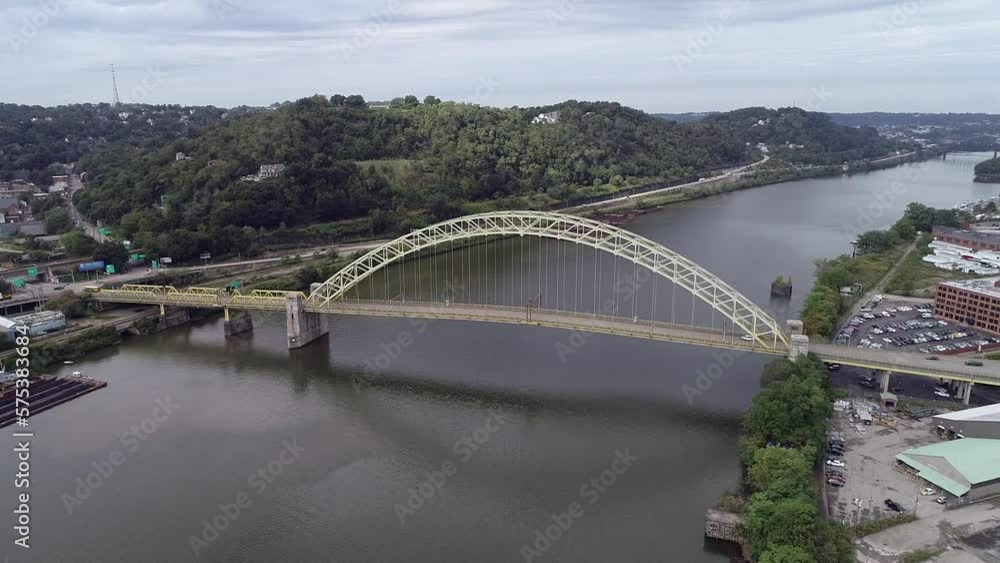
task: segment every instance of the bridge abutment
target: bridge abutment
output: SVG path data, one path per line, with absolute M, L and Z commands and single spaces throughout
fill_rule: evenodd
M 226 337 L 230 337 L 242 335 L 248 335 L 253 333 L 253 321 L 250 313 L 245 311 L 236 311 L 230 312 L 228 308 L 225 311 L 225 316 L 224 329 Z
M 287 296 L 287 313 L 286 311 L 288 348 L 293 349 L 302 348 L 328 333 L 327 321 L 324 315 L 316 313 L 310 313 L 305 310 L 305 300 L 302 294 L 294 293 Z
M 889 393 L 891 372 L 887 371 L 879 371 L 878 374 L 880 378 L 881 392 L 884 393 Z

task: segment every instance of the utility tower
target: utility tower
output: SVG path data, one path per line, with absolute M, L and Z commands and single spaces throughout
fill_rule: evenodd
M 111 63 L 111 71 L 113 84 L 114 96 L 114 101 L 113 103 L 114 107 L 118 107 L 121 104 L 118 90 L 116 76 L 115 65 Z

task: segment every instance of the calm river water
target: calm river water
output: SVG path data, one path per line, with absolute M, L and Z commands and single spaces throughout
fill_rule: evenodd
M 290 354 L 285 348 L 284 317 L 257 317 L 253 338 L 225 341 L 220 319 L 173 330 L 91 355 L 70 368 L 110 382 L 110 387 L 33 418 L 31 551 L 12 546 L 14 444 L 6 431 L 0 463 L 4 477 L 4 554 L 13 562 L 457 562 L 524 562 L 524 544 L 537 550 L 531 562 L 722 562 L 727 556 L 703 540 L 704 511 L 738 482 L 737 444 L 740 418 L 758 389 L 758 374 L 767 357 L 727 357 L 713 350 L 603 336 L 573 337 L 564 331 L 512 326 L 370 318 L 333 318 L 329 340 Z M 998 186 L 972 183 L 972 165 L 988 155 L 961 155 L 864 175 L 786 183 L 672 206 L 638 219 L 627 227 L 683 254 L 717 274 L 782 320 L 796 313 L 811 283 L 814 259 L 849 252 L 852 230 L 888 226 L 913 199 L 939 207 L 998 193 Z M 465 252 L 464 261 L 440 256 L 376 281 L 387 293 L 443 291 L 434 280 L 450 280 L 450 298 L 520 303 L 541 293 L 542 305 L 586 310 L 616 294 L 620 315 L 689 322 L 691 301 L 650 279 L 638 284 L 634 306 L 630 289 L 594 294 L 594 275 L 601 287 L 612 287 L 613 258 L 595 267 L 593 254 L 549 244 L 542 248 L 554 270 L 539 274 L 538 244 L 513 240 Z M 791 304 L 769 302 L 769 282 L 779 273 L 792 276 L 796 290 Z M 724 375 L 700 396 L 685 395 L 684 388 L 717 363 Z M 577 503 L 555 541 L 536 543 L 537 535 Z M 496 266 L 480 277 L 450 274 L 455 265 L 490 262 Z M 697 321 L 716 324 L 709 311 L 697 310 Z M 423 485 L 431 500 L 409 499 Z

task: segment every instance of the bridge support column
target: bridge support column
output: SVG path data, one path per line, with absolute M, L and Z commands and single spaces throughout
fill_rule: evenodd
M 960 388 L 960 396 L 963 405 L 969 405 L 971 400 L 971 393 L 974 383 L 970 381 L 971 382 L 963 382 Z
M 231 337 L 240 335 L 253 333 L 253 325 L 252 318 L 249 312 L 241 311 L 236 311 L 232 313 L 226 307 L 225 312 L 224 332 L 226 337 Z
M 804 334 L 804 330 L 802 321 L 798 320 L 790 320 L 792 319 L 786 321 L 786 327 L 789 335 L 800 335 Z
M 304 297 L 300 294 L 296 293 L 288 295 L 287 302 L 287 327 L 288 349 L 295 349 L 301 348 L 328 333 L 327 321 L 324 315 L 316 313 L 309 313 L 305 311 Z
M 793 361 L 801 356 L 808 355 L 809 351 L 809 337 L 803 334 L 791 334 L 790 341 L 788 358 Z
M 886 393 L 889 391 L 891 371 L 879 371 L 878 374 L 880 379 L 881 391 L 882 393 Z

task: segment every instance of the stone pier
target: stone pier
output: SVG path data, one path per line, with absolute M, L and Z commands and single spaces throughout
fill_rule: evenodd
M 328 333 L 327 321 L 324 315 L 316 313 L 309 313 L 305 311 L 305 300 L 302 294 L 297 293 L 288 295 L 287 302 L 287 336 L 289 349 L 297 349 L 305 346 Z
M 788 356 L 790 360 L 796 360 L 799 356 L 808 355 L 809 351 L 809 338 L 803 332 L 803 323 L 798 320 L 788 320 L 786 323 L 787 330 L 790 338 L 789 352 Z
M 961 400 L 963 405 L 970 405 L 972 387 L 975 385 L 971 382 L 955 382 L 955 398 Z
M 253 322 L 250 313 L 245 311 L 236 311 L 230 312 L 228 308 L 225 311 L 225 317 L 224 328 L 226 338 L 230 337 L 244 335 L 251 335 L 253 332 Z
M 878 371 L 877 374 L 880 379 L 881 391 L 883 393 L 889 393 L 891 372 L 889 371 Z

